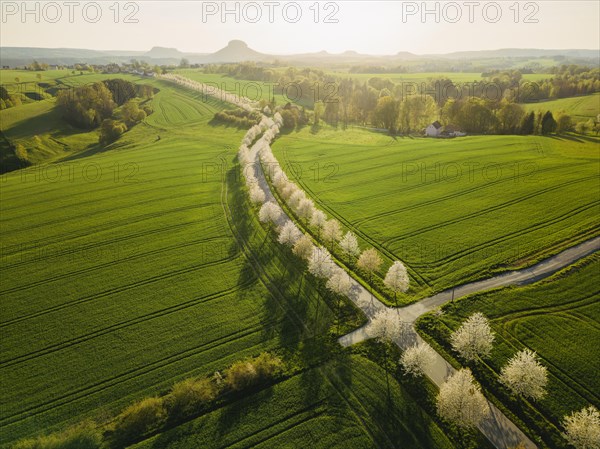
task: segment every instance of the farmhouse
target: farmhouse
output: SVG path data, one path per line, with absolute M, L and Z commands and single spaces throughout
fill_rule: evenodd
M 442 125 L 438 122 L 440 121 L 436 121 L 429 125 L 428 125 L 425 131 L 426 136 L 433 137 L 438 137 L 440 134 L 442 130 Z
M 443 127 L 438 120 L 428 125 L 425 131 L 426 136 L 431 137 L 457 137 L 466 136 L 466 133 L 460 131 L 454 126 L 450 124 Z

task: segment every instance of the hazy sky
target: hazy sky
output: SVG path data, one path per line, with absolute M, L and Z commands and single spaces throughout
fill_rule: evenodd
M 187 52 L 213 52 L 226 45 L 229 40 L 242 39 L 259 52 L 278 54 L 325 51 L 337 53 L 349 50 L 373 54 L 392 54 L 402 51 L 417 53 L 443 53 L 455 51 L 506 48 L 577 48 L 598 49 L 600 39 L 600 1 L 553 1 L 519 2 L 516 9 L 512 0 L 493 2 L 426 2 L 425 7 L 432 12 L 422 17 L 422 2 L 388 1 L 350 1 L 316 2 L 248 2 L 150 1 L 120 2 L 118 17 L 112 1 L 102 2 L 79 1 L 77 6 L 69 6 L 68 2 L 27 2 L 27 8 L 32 11 L 24 16 L 21 2 L 2 1 L 1 46 L 63 47 L 99 49 L 147 50 L 154 46 L 174 47 Z M 233 13 L 221 17 L 223 5 L 231 11 L 239 10 L 239 18 Z M 124 23 L 128 13 L 138 23 Z M 338 23 L 325 23 L 327 15 Z

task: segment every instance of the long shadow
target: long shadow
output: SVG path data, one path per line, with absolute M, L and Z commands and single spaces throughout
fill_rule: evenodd
M 289 249 L 278 244 L 274 232 L 263 228 L 256 218 L 256 213 L 249 202 L 239 177 L 239 166 L 234 162 L 232 168 L 226 173 L 227 201 L 226 207 L 233 232 L 237 240 L 232 251 L 242 250 L 245 255 L 244 262 L 239 281 L 243 283 L 242 277 L 253 276 L 266 287 L 267 292 L 262 306 L 263 321 L 273 323 L 264 329 L 264 337 L 276 340 L 286 358 L 290 359 L 302 369 L 319 365 L 328 359 L 330 348 L 336 346 L 334 341 L 328 337 L 327 331 L 332 324 L 333 315 L 326 305 L 321 304 L 321 311 L 316 322 L 315 301 L 324 301 L 304 273 L 304 263 L 294 256 Z M 306 402 L 310 401 L 321 387 L 323 377 L 307 372 L 302 376 L 303 392 Z M 224 432 L 238 421 L 240 410 L 226 410 L 221 417 L 220 429 Z

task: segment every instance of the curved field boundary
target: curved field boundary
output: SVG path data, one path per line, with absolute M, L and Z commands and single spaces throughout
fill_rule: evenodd
M 298 179 L 297 182 L 314 200 L 322 210 L 326 211 L 330 216 L 334 217 L 347 228 L 351 230 L 364 241 L 370 244 L 391 261 L 400 260 L 395 254 L 380 244 L 358 228 L 354 227 L 352 223 L 332 208 L 326 205 L 302 180 Z M 413 279 L 422 285 L 430 288 L 432 286 L 427 279 L 412 268 L 410 264 L 403 262 Z
M 517 426 L 492 404 L 488 402 L 493 417 L 483 422 L 479 427 L 482 432 L 497 448 L 502 449 L 509 445 L 516 445 L 523 442 L 528 449 L 537 447 Z M 353 294 L 351 299 L 362 308 L 369 319 L 378 311 L 387 308 L 380 301 L 373 301 L 371 294 L 359 282 L 352 278 L 352 286 Z M 277 202 L 269 185 L 258 156 L 258 145 L 254 144 L 251 149 L 250 160 L 254 161 L 255 173 L 257 181 L 265 193 L 266 200 Z M 436 365 L 426 374 L 439 386 L 454 370 L 440 354 L 436 352 Z M 342 346 L 346 346 L 368 338 L 367 329 L 371 321 L 366 325 L 338 339 Z M 245 253 L 254 261 L 251 267 L 265 271 L 241 238 L 240 243 Z M 236 229 L 230 221 L 231 212 L 227 203 L 226 183 L 222 195 L 222 203 L 232 231 Z M 280 206 L 281 214 L 279 221 L 292 220 Z M 402 309 L 405 310 L 417 306 L 422 309 L 425 300 Z M 411 325 L 416 340 L 426 344 L 416 333 Z M 434 304 L 429 304 L 429 308 L 438 307 Z M 401 347 L 404 342 L 395 342 Z M 307 324 L 300 320 L 305 329 Z M 595 241 L 597 247 L 600 237 Z M 475 283 L 478 287 L 482 283 Z M 450 300 L 446 297 L 444 302 Z M 236 239 L 240 237 L 236 234 Z

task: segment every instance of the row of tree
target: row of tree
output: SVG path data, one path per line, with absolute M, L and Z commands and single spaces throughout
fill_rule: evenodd
M 444 77 L 431 79 L 422 83 L 395 83 L 387 78 L 373 77 L 366 82 L 335 76 L 316 69 L 290 67 L 283 71 L 250 63 L 208 66 L 205 71 L 224 73 L 239 79 L 261 81 L 273 84 L 273 93 L 287 96 L 296 103 L 315 109 L 315 124 L 321 119 L 335 126 L 353 123 L 364 125 L 370 124 L 392 130 L 398 129 L 402 132 L 418 132 L 427 124 L 438 118 L 457 125 L 467 132 L 484 133 L 516 133 L 531 134 L 537 131 L 525 132 L 521 126 L 525 110 L 515 103 L 590 93 L 600 91 L 600 72 L 583 66 L 579 71 L 567 66 L 552 78 L 536 83 L 525 82 L 519 70 L 488 72 L 483 82 L 457 84 Z M 542 133 L 541 123 L 537 123 L 538 133 Z

